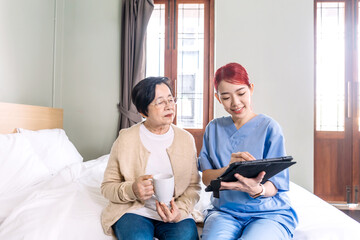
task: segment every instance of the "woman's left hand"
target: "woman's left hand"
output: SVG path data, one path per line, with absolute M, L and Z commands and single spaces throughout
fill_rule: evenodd
M 260 184 L 262 180 L 265 175 L 265 171 L 263 171 L 259 173 L 257 177 L 253 178 L 248 178 L 244 177 L 239 174 L 235 174 L 234 176 L 236 177 L 238 181 L 234 182 L 221 182 L 221 186 L 220 190 L 235 190 L 239 191 L 246 192 L 251 196 L 261 192 L 262 188 Z
M 159 215 L 165 223 L 166 222 L 176 222 L 180 221 L 181 217 L 181 214 L 173 198 L 170 203 L 171 207 L 171 209 L 169 209 L 165 203 L 158 203 L 160 202 L 156 201 L 156 209 Z

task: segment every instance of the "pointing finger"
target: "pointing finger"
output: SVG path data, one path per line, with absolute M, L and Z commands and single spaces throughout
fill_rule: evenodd
M 243 152 L 243 158 L 247 161 L 255 160 L 255 158 L 248 152 Z

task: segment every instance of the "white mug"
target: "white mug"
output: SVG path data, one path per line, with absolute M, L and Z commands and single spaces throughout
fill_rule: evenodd
M 169 206 L 169 205 L 174 193 L 174 176 L 171 174 L 157 174 L 153 176 L 153 178 L 154 190 L 156 199 L 160 202 L 162 202 Z

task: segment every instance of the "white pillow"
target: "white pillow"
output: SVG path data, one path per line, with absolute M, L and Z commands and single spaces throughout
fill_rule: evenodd
M 39 156 L 41 161 L 47 166 L 52 174 L 54 174 L 68 165 L 75 163 L 81 162 L 84 160 L 75 147 L 68 138 L 64 130 L 62 129 L 47 129 L 35 131 L 18 128 L 18 132 L 19 132 L 23 135 L 29 140 L 35 151 Z
M 48 169 L 40 160 L 38 156 L 34 151 L 29 141 L 23 136 L 20 134 L 16 133 L 14 134 L 0 134 L 0 195 L 18 191 L 40 182 L 46 178 L 50 177 L 50 173 Z

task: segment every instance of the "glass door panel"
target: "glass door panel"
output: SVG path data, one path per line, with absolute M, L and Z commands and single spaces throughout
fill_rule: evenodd
M 155 76 L 164 76 L 164 61 L 165 55 L 164 57 L 165 47 L 165 4 L 155 4 L 153 12 L 149 21 L 147 29 L 146 44 L 146 77 Z
M 178 16 L 177 53 L 177 79 L 176 84 L 178 104 L 177 105 L 177 125 L 180 127 L 189 129 L 196 128 L 203 129 L 203 117 L 204 65 L 204 4 L 178 4 Z
M 316 37 L 316 131 L 344 131 L 345 97 L 345 11 L 345 4 L 341 2 L 323 2 L 317 4 Z

